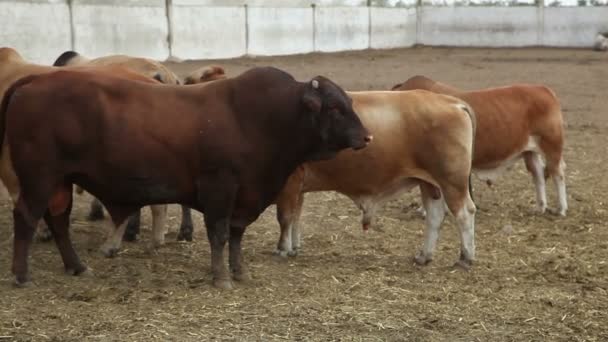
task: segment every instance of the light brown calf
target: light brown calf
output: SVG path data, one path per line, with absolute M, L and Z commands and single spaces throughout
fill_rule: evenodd
M 365 150 L 340 152 L 334 160 L 306 163 L 293 173 L 277 199 L 277 216 L 282 230 L 276 253 L 282 256 L 295 255 L 300 247 L 300 228 L 298 224 L 303 203 L 303 193 L 317 191 L 336 191 L 350 197 L 363 212 L 362 224 L 367 230 L 378 207 L 389 200 L 418 185 L 422 191 L 422 201 L 427 212 L 424 246 L 414 260 L 419 264 L 425 264 L 431 261 L 439 232 L 447 207 L 457 220 L 461 238 L 461 252 L 458 264 L 468 269 L 475 257 L 474 232 L 475 206 L 468 191 L 475 125 L 473 112 L 465 102 L 453 97 L 418 90 L 405 92 L 376 91 L 364 92 L 347 92 L 353 100 L 353 108 L 375 139 Z
M 531 173 L 535 185 L 538 210 L 542 213 L 548 210 L 565 216 L 568 208 L 565 181 L 563 153 L 564 137 L 563 118 L 559 102 L 554 92 L 546 86 L 541 85 L 523 84 L 465 92 L 422 76 L 414 76 L 402 84 L 394 86 L 393 90 L 425 89 L 436 93 L 447 94 L 457 97 L 467 102 L 475 110 L 477 121 L 473 165 L 473 170 L 476 175 L 490 185 L 501 172 L 511 168 L 516 161 L 523 157 L 528 171 Z M 558 209 L 552 210 L 547 208 L 545 181 L 549 176 L 553 179 L 558 198 Z
M 61 70 L 56 67 L 39 65 L 27 62 L 17 51 L 11 48 L 3 47 L 0 50 L 0 98 L 4 97 L 5 92 L 13 83 L 22 78 L 30 75 L 41 74 Z M 17 202 L 20 191 L 19 183 L 12 167 L 8 143 L 5 140 L 0 160 L 0 179 L 5 186 L 14 204 Z M 130 67 L 122 62 L 117 65 L 110 64 L 90 66 L 85 64 L 72 68 L 86 70 L 96 70 L 100 72 L 108 73 L 119 77 L 137 80 L 144 82 L 156 82 L 155 79 L 145 76 L 138 72 L 136 65 Z M 166 215 L 166 205 L 151 206 L 153 217 L 154 244 L 159 245 L 164 243 L 164 238 Z M 116 242 L 116 234 L 111 233 L 101 249 L 104 254 L 108 255 L 118 242 L 120 245 L 120 240 Z M 110 232 L 114 232 L 116 227 L 110 226 L 108 228 Z M 43 235 L 48 235 L 45 229 L 41 229 Z M 39 224 L 39 229 L 42 228 Z

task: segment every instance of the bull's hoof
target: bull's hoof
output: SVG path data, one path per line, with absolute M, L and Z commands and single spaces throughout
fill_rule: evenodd
M 214 278 L 213 281 L 213 286 L 219 289 L 228 290 L 234 289 L 233 288 L 233 284 L 231 280 L 229 279 L 219 278 Z
M 32 286 L 33 286 L 33 284 L 29 277 L 30 276 L 16 276 L 15 279 L 14 286 L 18 288 L 28 288 Z
M 429 264 L 432 260 L 432 258 L 428 256 L 426 256 L 421 252 L 419 252 L 413 259 L 416 264 L 420 266 L 425 266 Z
M 252 278 L 250 272 L 247 270 L 240 270 L 242 271 L 237 271 L 233 273 L 233 276 L 234 280 L 241 282 L 247 282 L 251 280 Z
M 299 249 L 297 248 L 295 248 L 287 252 L 287 255 L 290 257 L 296 257 L 298 255 Z
M 119 248 L 115 247 L 102 246 L 100 249 L 100 251 L 104 256 L 108 258 L 112 258 L 117 256 L 119 251 Z
M 471 260 L 459 259 L 454 265 L 453 267 L 462 269 L 466 271 L 469 271 L 471 268 L 473 264 L 473 261 Z
M 548 213 L 555 216 L 565 217 L 566 215 L 566 210 L 561 210 L 554 208 L 547 208 L 546 211 Z
M 179 232 L 177 236 L 177 241 L 185 241 L 192 242 L 193 240 L 193 235 L 192 230 L 193 230 L 192 226 L 181 226 Z
M 65 272 L 67 275 L 74 276 L 88 277 L 93 276 L 93 270 L 88 267 L 84 265 L 80 265 L 80 266 L 72 268 L 66 268 Z
M 97 221 L 104 220 L 105 216 L 104 213 L 103 208 L 99 207 L 101 208 L 95 208 L 90 211 L 87 217 L 87 220 L 90 221 Z
M 52 240 L 53 238 L 52 232 L 46 227 L 39 229 L 36 233 L 35 240 L 38 242 L 48 242 Z

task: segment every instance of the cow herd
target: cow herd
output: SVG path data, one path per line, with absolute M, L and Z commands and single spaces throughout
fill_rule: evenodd
M 232 288 L 232 280 L 245 281 L 251 277 L 242 257 L 241 242 L 245 229 L 269 206 L 276 203 L 280 234 L 275 255 L 296 256 L 301 245 L 300 219 L 305 192 L 336 191 L 349 197 L 362 210 L 362 226 L 365 231 L 373 224 L 378 207 L 415 187 L 419 188 L 426 222 L 423 245 L 413 261 L 423 266 L 432 260 L 442 223 L 448 211 L 455 217 L 461 238 L 461 252 L 455 265 L 469 269 L 475 259 L 475 207 L 471 182 L 472 173 L 490 185 L 497 175 L 523 158 L 535 185 L 538 211 L 566 216 L 567 206 L 563 155 L 564 133 L 560 104 L 553 91 L 543 85 L 523 84 L 467 92 L 422 76 L 415 76 L 389 90 L 347 91 L 326 77 L 318 76 L 302 83 L 286 72 L 272 67 L 256 67 L 229 78 L 220 66 L 209 66 L 192 72 L 182 80 L 156 60 L 119 55 L 88 59 L 72 51 L 64 52 L 51 67 L 26 62 L 13 48 L 0 48 L 0 142 L 0 177 L 13 202 L 14 239 L 12 269 L 17 286 L 29 285 L 28 256 L 35 233 L 42 239 L 54 238 L 67 273 L 75 275 L 90 273 L 72 245 L 69 230 L 74 184 L 78 194 L 87 191 L 93 195 L 89 220 L 103 219 L 107 210 L 112 228 L 100 250 L 108 257 L 117 254 L 122 240 L 135 240 L 139 230 L 140 208 L 150 205 L 152 213 L 152 242 L 158 246 L 165 243 L 167 204 L 181 204 L 182 218 L 177 239 L 192 241 L 193 226 L 190 209 L 203 213 L 210 248 L 214 287 Z M 544 183 L 551 178 L 556 189 L 558 204 L 549 208 Z M 228 268 L 223 254 L 228 243 Z

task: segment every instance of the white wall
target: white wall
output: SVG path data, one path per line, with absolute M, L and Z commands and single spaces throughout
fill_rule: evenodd
M 371 24 L 370 47 L 377 49 L 402 47 L 411 46 L 416 44 L 417 30 L 417 12 L 415 8 L 389 8 L 371 7 Z
M 244 7 L 208 7 L 201 4 L 197 4 L 192 1 L 175 0 L 172 9 L 172 50 L 173 56 L 183 59 L 227 58 L 245 55 L 247 46 L 245 26 L 246 20 Z
M 164 0 L 73 0 L 73 17 L 75 38 L 74 49 L 85 56 L 96 57 L 111 54 L 124 54 L 145 56 L 156 59 L 165 59 L 169 56 L 168 33 L 168 27 Z
M 550 46 L 565 46 L 588 47 L 592 44 L 598 32 L 608 32 L 608 7 L 584 8 L 586 7 L 573 7 L 565 8 L 549 7 L 544 9 L 543 36 L 543 45 Z
M 365 49 L 369 47 L 369 7 L 317 7 L 315 13 L 315 47 L 316 51 L 329 52 L 348 50 L 352 50 Z
M 269 7 L 252 7 L 248 9 L 248 34 L 249 38 L 248 47 L 248 53 L 254 55 L 283 55 L 312 52 L 313 48 L 313 12 L 312 7 L 303 8 Z
M 539 44 L 538 23 L 538 9 L 532 6 L 508 7 L 422 7 L 420 17 L 421 23 L 418 34 L 418 43 L 430 45 L 474 46 L 493 47 L 508 46 L 515 47 L 535 45 Z
M 63 52 L 71 48 L 70 17 L 67 1 L 46 1 L 0 1 L 0 46 L 13 47 L 26 59 L 39 63 L 50 64 Z
M 369 8 L 366 0 L 169 0 L 170 7 L 166 8 L 166 0 L 26 0 L 0 0 L 0 46 L 12 46 L 29 60 L 49 64 L 63 51 L 72 49 L 91 57 L 113 54 L 129 54 L 164 60 L 171 54 L 182 59 L 230 58 L 245 55 L 283 55 L 317 51 L 326 52 L 375 48 L 409 47 L 415 44 L 461 46 L 534 46 L 538 45 L 592 47 L 596 33 L 608 30 L 608 7 L 555 7 L 486 5 L 495 0 L 474 0 L 477 6 L 464 6 L 461 0 L 424 0 L 423 3 L 459 3 L 459 6 L 427 6 L 415 7 L 416 0 L 372 0 Z M 526 3 L 534 0 L 518 0 Z

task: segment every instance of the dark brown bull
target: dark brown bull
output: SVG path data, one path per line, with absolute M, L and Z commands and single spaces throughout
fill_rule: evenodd
M 66 270 L 72 274 L 80 274 L 88 270 L 74 251 L 69 234 L 69 216 L 72 205 L 72 185 L 77 184 L 102 201 L 116 226 L 124 229 L 127 217 L 145 205 L 169 203 L 183 204 L 203 213 L 211 249 L 211 261 L 214 286 L 231 289 L 232 282 L 224 261 L 224 246 L 229 240 L 229 264 L 235 280 L 246 280 L 250 277 L 241 255 L 241 239 L 245 230 L 273 201 L 297 166 L 307 161 L 331 158 L 345 148 L 364 148 L 371 138 L 352 108 L 352 101 L 341 88 L 321 75 L 306 83 L 297 82 L 292 76 L 278 69 L 268 67 L 252 69 L 234 78 L 188 87 L 146 84 L 87 72 L 63 71 L 21 79 L 8 90 L 0 109 L 0 135 L 8 130 L 7 142 L 12 158 L 12 165 L 21 185 L 21 191 L 14 211 L 14 250 L 12 270 L 18 285 L 26 284 L 29 278 L 27 259 L 35 226 L 43 216 L 52 231 Z

